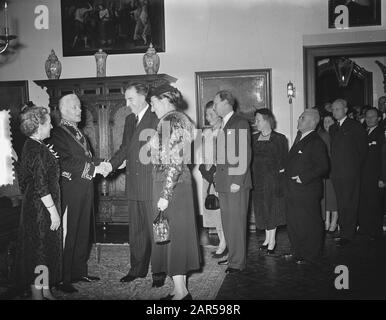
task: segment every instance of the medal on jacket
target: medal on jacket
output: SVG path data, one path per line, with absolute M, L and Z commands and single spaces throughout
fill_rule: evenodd
M 85 156 L 92 158 L 92 154 L 90 150 L 89 149 L 88 144 L 86 138 L 83 137 L 80 132 L 79 129 L 76 129 L 77 132 L 75 136 L 74 135 L 63 123 L 59 125 L 81 146 L 84 151 Z M 79 141 L 83 138 L 83 142 Z

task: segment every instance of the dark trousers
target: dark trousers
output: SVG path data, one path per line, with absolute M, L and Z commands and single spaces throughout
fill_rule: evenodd
M 358 215 L 358 223 L 360 232 L 373 237 L 378 237 L 382 236 L 383 228 L 383 223 L 382 198 L 383 190 L 378 187 L 378 179 L 375 177 L 363 177 L 361 184 L 361 188 L 359 204 Z
M 287 222 L 287 230 L 293 254 L 298 258 L 306 259 L 312 261 L 318 258 L 321 253 L 323 242 L 323 222 L 321 212 L 320 196 L 307 193 L 291 194 L 289 193 L 286 199 L 287 208 L 286 212 Z
M 87 185 L 82 185 L 82 190 L 74 190 L 70 191 L 65 189 L 63 191 L 63 212 L 67 209 L 67 232 L 65 240 L 63 258 L 63 282 L 70 282 L 88 274 L 87 267 L 87 263 L 89 251 L 90 218 L 93 199 L 93 187 L 92 183 Z
M 228 254 L 228 265 L 229 267 L 243 270 L 246 265 L 246 240 L 247 218 L 248 203 L 250 190 L 248 189 L 240 189 L 240 191 L 233 193 L 227 193 L 219 192 L 219 199 L 224 235 L 227 245 L 229 253 Z
M 358 215 L 359 194 L 360 182 L 359 176 L 354 178 L 334 178 L 332 179 L 334 187 L 336 193 L 338 208 L 338 221 L 340 228 L 340 236 L 345 239 L 352 240 L 354 237 L 356 230 Z
M 129 207 L 130 217 L 129 230 L 130 252 L 130 269 L 129 274 L 136 277 L 144 277 L 147 275 L 150 261 L 152 244 L 152 221 L 153 223 L 152 201 L 139 201 L 129 200 Z

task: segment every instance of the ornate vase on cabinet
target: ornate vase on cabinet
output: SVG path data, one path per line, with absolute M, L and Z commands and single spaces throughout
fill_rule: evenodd
M 51 50 L 51 52 L 48 58 L 45 63 L 45 70 L 48 78 L 51 79 L 59 79 L 59 78 L 61 74 L 61 63 L 55 53 L 54 50 Z

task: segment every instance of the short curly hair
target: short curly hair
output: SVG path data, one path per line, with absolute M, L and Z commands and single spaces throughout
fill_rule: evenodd
M 20 115 L 20 129 L 23 134 L 29 137 L 34 134 L 37 130 L 40 124 L 44 124 L 47 120 L 47 115 L 49 115 L 49 111 L 45 107 L 37 106 L 26 106 L 22 111 Z

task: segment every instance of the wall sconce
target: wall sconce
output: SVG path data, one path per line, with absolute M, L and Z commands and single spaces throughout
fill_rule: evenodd
M 292 104 L 292 98 L 296 97 L 295 96 L 295 90 L 296 90 L 292 82 L 290 81 L 287 85 L 287 96 L 289 99 L 289 103 Z
M 289 98 L 290 110 L 290 130 L 291 146 L 293 142 L 293 109 L 292 98 L 296 97 L 295 96 L 295 90 L 296 90 L 292 82 L 290 80 L 287 85 L 287 97 Z
M 6 1 L 5 0 L 4 7 L 4 19 L 5 23 L 4 30 L 4 35 L 1 34 L 0 37 L 0 54 L 6 51 L 9 45 L 10 41 L 15 39 L 18 37 L 14 35 L 9 35 L 8 16 L 8 6 Z

